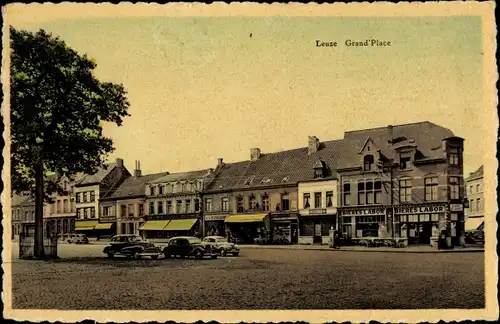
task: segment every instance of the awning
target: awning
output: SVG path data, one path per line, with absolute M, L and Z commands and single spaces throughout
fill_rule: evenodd
M 79 231 L 80 230 L 92 230 L 98 225 L 98 221 L 96 220 L 90 220 L 86 221 L 76 221 L 75 224 L 75 230 Z
M 484 223 L 484 217 L 478 217 L 476 218 L 470 218 L 466 220 L 465 225 L 465 230 L 468 231 L 473 231 L 478 230 L 480 226 Z
M 98 223 L 95 227 L 96 230 L 104 230 L 111 229 L 111 228 L 113 224 L 114 223 Z
M 170 221 L 168 220 L 150 220 L 143 224 L 139 229 L 140 230 L 149 230 L 153 231 L 155 230 L 159 231 L 164 230 L 167 225 L 168 225 Z
M 249 214 L 247 215 L 232 215 L 226 218 L 225 222 L 228 223 L 244 223 L 259 222 L 263 222 L 265 217 L 268 215 L 266 214 Z
M 169 231 L 187 231 L 191 230 L 191 229 L 198 220 L 198 219 L 194 218 L 196 219 L 179 219 L 171 220 L 170 222 L 164 230 Z

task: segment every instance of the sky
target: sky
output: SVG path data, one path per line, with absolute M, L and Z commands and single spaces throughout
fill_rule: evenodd
M 78 16 L 74 13 L 68 16 L 62 15 L 49 19 L 11 19 L 10 23 L 17 28 L 35 31 L 42 28 L 60 38 L 81 54 L 85 53 L 97 62 L 95 73 L 99 79 L 123 84 L 128 92 L 131 116 L 121 126 L 105 125 L 105 134 L 114 140 L 116 150 L 110 158 L 122 157 L 130 171 L 134 169 L 134 160 L 140 160 L 143 173 L 176 172 L 215 167 L 219 156 L 227 163 L 250 159 L 250 148 L 257 147 L 264 153 L 307 146 L 308 135 L 324 140 L 341 139 L 345 131 L 424 121 L 430 121 L 450 129 L 458 136 L 465 138 L 464 174 L 474 171 L 482 164 L 487 149 L 482 138 L 487 130 L 484 121 L 490 115 L 483 101 L 483 43 L 480 17 L 218 17 L 116 16 L 112 17 Z M 358 40 L 373 39 L 391 41 L 391 47 L 364 48 L 344 46 L 346 39 Z M 338 42 L 338 47 L 316 47 L 316 40 Z

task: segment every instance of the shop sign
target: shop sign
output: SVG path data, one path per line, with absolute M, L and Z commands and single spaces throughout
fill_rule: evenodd
M 459 203 L 461 204 L 450 204 L 450 212 L 461 212 L 465 209 L 464 208 L 463 204 Z
M 121 220 L 124 221 L 133 221 L 137 220 L 137 218 L 133 216 L 125 216 L 121 217 Z
M 116 216 L 102 216 L 99 218 L 100 222 L 105 223 L 116 222 Z
M 355 208 L 351 209 L 347 209 L 341 210 L 341 215 L 346 216 L 353 216 L 374 215 L 384 215 L 385 213 L 385 208 Z
M 327 213 L 327 209 L 310 209 L 309 212 L 310 216 L 311 215 L 326 214 Z
M 394 207 L 395 213 L 396 214 L 410 214 L 431 213 L 439 213 L 447 211 L 445 205 L 424 205 L 422 206 L 408 206 L 400 207 L 396 206 Z
M 204 219 L 206 220 L 204 221 L 224 221 L 227 216 L 225 215 L 205 215 Z

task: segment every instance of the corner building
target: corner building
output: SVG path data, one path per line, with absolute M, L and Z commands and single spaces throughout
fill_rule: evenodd
M 407 238 L 409 244 L 429 244 L 434 246 L 440 233 L 445 230 L 451 238 L 454 245 L 458 245 L 464 230 L 464 206 L 465 198 L 463 174 L 463 139 L 455 136 L 451 130 L 427 121 L 416 123 L 345 132 L 342 152 L 337 170 L 340 189 L 339 230 L 343 235 L 354 239 L 373 236 L 377 237 L 398 237 Z

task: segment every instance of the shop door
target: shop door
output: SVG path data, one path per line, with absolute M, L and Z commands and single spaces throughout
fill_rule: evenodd
M 432 223 L 428 222 L 424 222 L 426 223 L 420 223 L 419 226 L 419 244 L 430 244 L 430 238 L 432 234 Z
M 316 243 L 322 243 L 322 227 L 320 222 L 314 224 L 314 235 L 313 242 Z
M 298 224 L 294 223 L 292 223 L 291 226 L 291 244 L 297 244 L 298 242 Z

